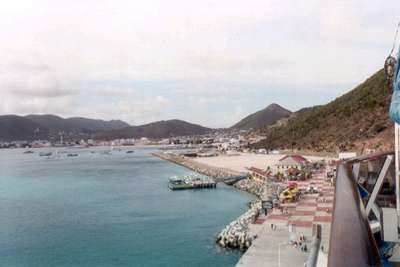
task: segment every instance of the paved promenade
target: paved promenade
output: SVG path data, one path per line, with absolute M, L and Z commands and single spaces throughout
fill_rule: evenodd
M 275 209 L 266 217 L 259 217 L 256 222 L 259 226 L 252 228 L 252 231 L 256 232 L 258 236 L 251 247 L 246 252 L 239 261 L 237 265 L 239 267 L 247 266 L 280 267 L 303 266 L 307 259 L 309 250 L 311 246 L 313 224 L 322 224 L 322 243 L 324 253 L 318 258 L 319 262 L 324 262 L 326 259 L 329 243 L 330 226 L 332 218 L 332 212 L 334 196 L 334 189 L 326 179 L 326 173 L 319 173 L 314 175 L 314 178 L 303 182 L 298 182 L 300 188 L 306 189 L 311 183 L 318 187 L 321 194 L 307 194 L 297 202 L 283 205 L 283 212 L 279 209 Z M 289 240 L 299 240 L 301 235 L 306 237 L 307 252 L 301 251 L 299 247 L 289 244 Z M 289 224 L 293 225 L 292 232 L 289 232 Z M 275 230 L 272 229 L 271 224 L 276 226 Z

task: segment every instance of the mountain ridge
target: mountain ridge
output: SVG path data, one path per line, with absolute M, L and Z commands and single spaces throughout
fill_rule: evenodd
M 40 132 L 40 125 L 24 117 L 10 114 L 11 115 L 4 115 L 0 116 L 0 141 L 8 141 L 23 140 L 27 140 L 40 139 L 48 136 L 50 130 L 44 127 Z
M 35 139 L 51 139 L 58 138 L 58 135 L 61 131 L 68 139 L 68 136 L 79 136 L 88 137 L 96 132 L 127 127 L 130 125 L 122 121 L 114 120 L 109 121 L 85 118 L 77 117 L 67 118 L 63 118 L 59 116 L 48 114 L 32 114 L 24 116 L 20 116 L 11 114 L 9 115 L 0 115 L 0 141 L 34 140 Z
M 0 115 L 0 141 L 30 141 L 39 139 L 56 140 L 60 138 L 59 134 L 62 133 L 65 140 L 79 140 L 83 138 L 96 138 L 106 140 L 125 138 L 137 138 L 146 137 L 155 139 L 189 135 L 197 135 L 210 133 L 213 129 L 181 120 L 176 119 L 170 120 L 163 120 L 137 126 L 132 126 L 120 120 L 112 120 L 108 121 L 79 117 L 63 118 L 57 115 L 47 114 L 42 115 L 32 114 L 24 116 L 12 115 Z
M 97 131 L 127 127 L 131 126 L 127 123 L 119 120 L 109 120 L 109 121 L 98 119 L 93 119 L 81 117 L 74 117 L 64 118 L 56 115 L 50 114 L 31 114 L 24 117 L 41 125 L 55 131 L 70 131 L 83 130 L 90 131 Z
M 179 136 L 197 135 L 204 134 L 211 132 L 213 129 L 209 128 L 196 124 L 191 123 L 181 120 L 175 119 L 170 120 L 164 120 L 153 122 L 146 124 L 138 126 L 132 126 L 117 130 L 110 131 L 101 133 L 95 137 L 102 139 L 131 138 L 131 137 L 138 138 L 144 137 L 157 139 L 160 138 L 165 138 Z
M 247 116 L 229 128 L 232 129 L 256 129 L 260 128 L 264 126 L 273 124 L 279 120 L 283 118 L 288 117 L 292 112 L 275 103 L 272 103 L 265 108 L 261 110 L 255 112 Z

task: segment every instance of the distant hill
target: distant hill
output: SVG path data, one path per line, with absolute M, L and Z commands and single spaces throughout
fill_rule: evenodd
M 114 120 L 108 121 L 92 119 L 78 117 L 68 118 L 63 118 L 58 116 L 52 115 L 27 115 L 26 118 L 40 125 L 58 133 L 58 132 L 62 131 L 67 132 L 82 132 L 91 133 L 100 131 L 104 131 L 129 127 L 130 125 L 122 121 L 118 120 Z
M 113 120 L 109 121 L 81 118 L 69 118 L 65 119 L 54 115 L 30 115 L 26 116 L 4 115 L 0 117 L 0 141 L 32 140 L 37 139 L 50 139 L 58 138 L 58 133 L 63 131 L 65 139 L 66 138 L 89 137 L 89 135 L 96 133 L 100 131 L 105 131 L 129 127 L 129 124 L 122 121 Z
M 143 137 L 154 138 L 165 138 L 179 136 L 195 135 L 199 135 L 208 133 L 213 130 L 196 124 L 192 124 L 181 120 L 167 120 L 165 121 L 160 121 L 147 124 L 139 126 L 131 126 L 126 128 L 99 133 L 95 138 L 102 139 L 107 139 L 105 140 L 120 138 L 139 138 Z
M 38 139 L 47 137 L 49 133 L 49 128 L 42 128 L 39 124 L 28 119 L 27 118 L 14 115 L 4 115 L 0 117 L 0 141 L 26 140 Z
M 63 132 L 64 140 L 73 140 L 92 137 L 109 140 L 119 138 L 139 138 L 143 137 L 154 138 L 165 138 L 177 136 L 196 135 L 204 134 L 209 132 L 213 129 L 179 120 L 174 120 L 160 121 L 138 126 L 131 126 L 123 121 L 117 120 L 107 121 L 76 117 L 72 118 L 64 118 L 53 115 L 30 115 L 24 116 L 8 115 L 0 116 L 0 141 L 34 140 L 37 139 L 54 139 L 58 140 L 60 132 Z
M 264 126 L 273 124 L 279 120 L 283 118 L 288 117 L 292 112 L 284 108 L 277 104 L 271 104 L 264 109 L 249 115 L 231 127 L 231 129 L 258 129 Z
M 286 122 L 261 129 L 259 133 L 264 135 L 268 138 L 256 144 L 255 147 L 260 148 L 267 148 L 296 149 L 320 151 L 356 150 L 361 151 L 366 148 L 383 150 L 392 148 L 394 138 L 393 135 L 393 125 L 388 116 L 391 93 L 386 85 L 384 71 L 380 70 L 354 89 L 331 102 L 325 105 L 302 109 L 292 114 Z

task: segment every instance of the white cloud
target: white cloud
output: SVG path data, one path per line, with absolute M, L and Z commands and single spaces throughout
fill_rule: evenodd
M 363 1 L 359 0 L 343 1 L 297 1 L 257 0 L 238 1 L 224 0 L 214 1 L 170 0 L 129 1 L 93 0 L 76 1 L 24 0 L 0 0 L 0 93 L 7 97 L 7 103 L 3 103 L 0 111 L 12 113 L 56 112 L 62 115 L 88 115 L 99 117 L 125 118 L 131 122 L 144 122 L 154 119 L 184 116 L 196 107 L 210 108 L 219 104 L 221 112 L 232 122 L 232 106 L 238 106 L 237 101 L 232 101 L 229 96 L 238 95 L 237 88 L 221 87 L 217 83 L 238 84 L 241 90 L 252 90 L 256 88 L 260 91 L 252 103 L 268 104 L 268 96 L 274 96 L 277 88 L 290 88 L 297 91 L 324 91 L 337 85 L 358 83 L 381 67 L 385 57 L 392 45 L 392 40 L 400 9 L 397 1 Z M 165 82 L 178 81 L 176 87 L 171 90 L 159 87 L 147 87 L 142 84 L 127 86 L 103 85 L 100 81 L 152 81 Z M 198 121 L 207 122 L 207 109 L 202 114 L 197 115 Z M 84 81 L 96 81 L 97 88 L 84 86 Z M 301 106 L 301 99 L 293 99 L 290 105 L 294 107 Z M 242 105 L 244 115 L 252 111 L 252 107 Z M 177 96 L 171 95 L 171 91 L 180 93 L 180 102 L 176 102 Z M 114 104 L 109 107 L 103 105 L 112 100 Z M 183 98 L 190 100 L 187 104 Z
M 63 86 L 63 81 L 60 82 L 56 76 L 47 65 L 11 64 L 13 65 L 4 65 L 0 66 L 0 91 L 3 95 L 12 96 L 20 98 L 33 97 L 33 98 L 40 97 L 57 97 L 69 95 L 74 93 L 74 91 Z
M 165 109 L 168 109 L 171 104 L 170 100 L 162 96 L 157 96 L 153 98 L 142 98 L 138 99 L 133 97 L 129 97 L 121 98 L 115 101 L 100 101 L 102 102 L 94 101 L 89 105 L 81 105 L 79 109 L 71 112 L 69 116 L 83 116 L 87 117 L 112 120 L 110 119 L 121 119 L 135 125 L 143 124 L 148 122 L 161 120 L 163 119 L 162 114 Z M 90 102 L 92 99 L 88 99 Z

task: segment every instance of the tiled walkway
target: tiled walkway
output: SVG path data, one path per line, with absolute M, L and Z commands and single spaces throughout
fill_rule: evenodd
M 286 211 L 282 214 L 279 209 L 275 209 L 266 217 L 261 215 L 256 222 L 256 227 L 258 236 L 251 247 L 245 253 L 237 264 L 237 267 L 278 267 L 289 266 L 287 267 L 303 266 L 308 256 L 308 252 L 303 252 L 289 243 L 289 239 L 293 238 L 294 235 L 297 238 L 301 235 L 305 236 L 307 245 L 311 247 L 312 233 L 312 224 L 317 223 L 322 225 L 322 243 L 324 250 L 318 260 L 326 259 L 329 243 L 330 228 L 334 196 L 334 189 L 326 179 L 326 173 L 314 174 L 314 179 L 302 182 L 298 182 L 300 189 L 306 189 L 312 182 L 322 194 L 307 194 L 297 202 L 284 204 Z M 291 224 L 295 225 L 294 232 L 290 233 L 288 225 Z M 271 225 L 275 224 L 275 230 Z
M 265 218 L 259 218 L 258 223 L 266 221 L 273 223 L 273 221 L 285 221 L 289 224 L 304 227 L 312 227 L 313 223 L 330 223 L 332 219 L 332 214 L 334 195 L 334 188 L 326 178 L 325 173 L 316 173 L 311 180 L 297 182 L 300 190 L 305 190 L 312 184 L 317 187 L 320 193 L 312 194 L 304 194 L 302 198 L 294 203 L 283 204 L 281 205 L 284 209 L 283 214 L 279 209 L 275 209 Z

